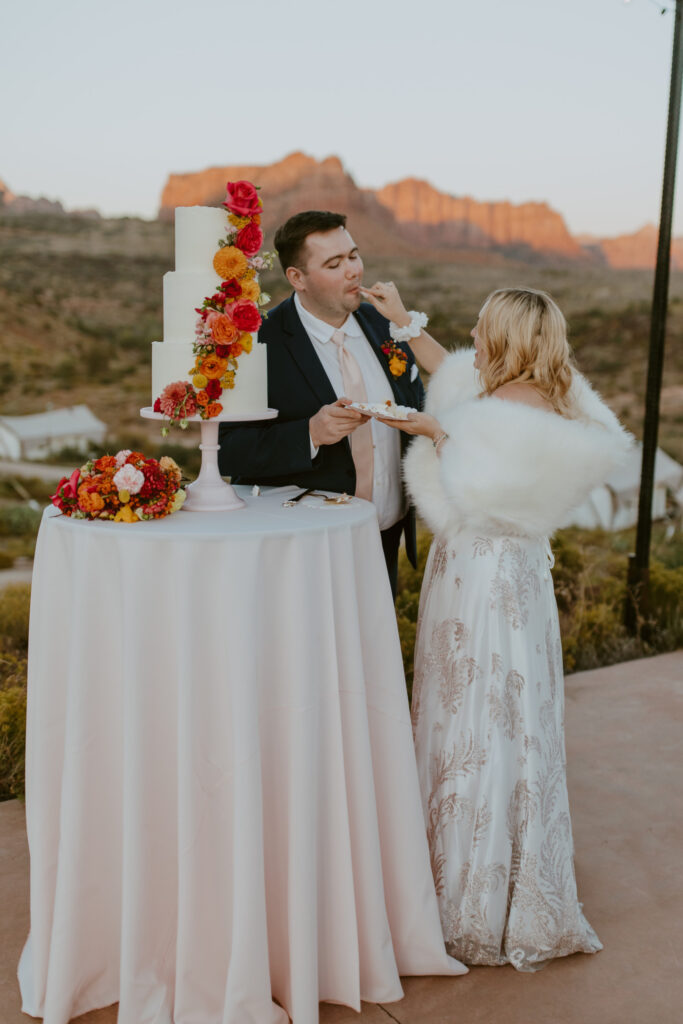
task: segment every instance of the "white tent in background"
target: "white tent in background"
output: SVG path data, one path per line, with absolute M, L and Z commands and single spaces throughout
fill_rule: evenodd
M 102 445 L 107 431 L 106 424 L 97 418 L 85 404 L 71 407 L 49 410 L 41 413 L 18 416 L 0 416 L 0 456 L 14 460 L 39 458 L 69 446 L 85 453 L 91 442 Z
M 565 525 L 573 525 L 588 529 L 599 528 L 614 531 L 625 529 L 636 525 L 638 516 L 638 506 L 642 453 L 642 445 L 638 444 L 632 451 L 626 464 L 611 474 L 604 485 L 593 490 L 583 504 L 573 511 Z M 683 510 L 683 467 L 658 447 L 656 455 L 652 510 L 653 519 L 665 518 L 668 494 Z

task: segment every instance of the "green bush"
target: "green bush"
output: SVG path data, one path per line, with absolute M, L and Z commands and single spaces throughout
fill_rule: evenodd
M 28 647 L 28 638 L 30 595 L 30 586 L 26 584 L 13 584 L 0 589 L 0 652 L 26 652 Z
M 26 660 L 25 656 L 0 655 L 0 801 L 23 796 L 24 788 L 26 722 Z
M 27 505 L 0 507 L 0 536 L 28 536 L 36 534 L 42 515 L 42 510 L 34 509 Z

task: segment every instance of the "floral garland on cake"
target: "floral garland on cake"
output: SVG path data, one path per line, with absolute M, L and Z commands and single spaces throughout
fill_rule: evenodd
M 274 254 L 268 252 L 258 256 L 264 237 L 260 226 L 262 202 L 258 195 L 258 187 L 247 181 L 227 182 L 227 198 L 222 205 L 227 209 L 230 226 L 224 239 L 219 239 L 212 265 L 222 281 L 215 293 L 206 297 L 196 311 L 198 315 L 193 346 L 194 364 L 189 371 L 190 381 L 177 381 L 166 386 L 152 408 L 168 418 L 172 424 L 185 428 L 189 417 L 198 415 L 203 419 L 215 418 L 224 410 L 220 399 L 224 390 L 233 390 L 240 356 L 251 352 L 254 334 L 260 327 L 262 319 L 259 309 L 270 301 L 270 296 L 259 289 L 258 272 L 272 265 Z M 163 427 L 162 434 L 168 434 L 168 427 Z
M 99 519 L 130 523 L 162 518 L 179 509 L 187 496 L 181 486 L 182 472 L 172 458 L 165 456 L 158 460 L 145 457 L 142 453 L 129 450 L 121 450 L 115 455 L 106 455 L 90 461 L 67 477 L 62 478 L 50 500 L 66 516 L 81 519 Z

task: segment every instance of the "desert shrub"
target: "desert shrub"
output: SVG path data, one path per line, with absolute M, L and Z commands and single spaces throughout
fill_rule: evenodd
M 26 722 L 26 657 L 3 654 L 0 658 L 0 800 L 7 800 L 23 796 L 24 790 Z
M 28 536 L 35 535 L 41 520 L 42 512 L 27 505 L 0 507 L 0 536 Z
M 0 589 L 0 651 L 4 653 L 11 652 L 26 652 L 28 645 L 29 611 L 30 605 L 30 586 L 26 584 L 13 584 Z
M 683 566 L 676 568 L 668 568 L 656 561 L 650 568 L 649 598 L 650 614 L 653 626 L 652 641 L 655 647 L 661 646 L 665 649 L 675 649 L 683 644 Z

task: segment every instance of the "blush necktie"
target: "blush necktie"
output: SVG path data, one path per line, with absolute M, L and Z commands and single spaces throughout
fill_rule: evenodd
M 350 436 L 351 451 L 356 472 L 356 497 L 372 500 L 373 480 L 373 446 L 371 420 L 357 428 Z M 341 329 L 336 329 L 333 334 L 331 340 L 338 348 L 339 359 L 345 396 L 355 401 L 367 402 L 367 393 L 361 371 L 357 360 L 345 345 L 345 332 Z

